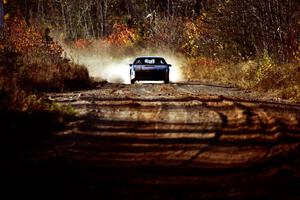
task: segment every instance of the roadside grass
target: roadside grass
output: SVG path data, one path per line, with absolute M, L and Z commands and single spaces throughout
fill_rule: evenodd
M 45 41 L 43 34 L 36 28 L 32 26 L 27 26 L 23 19 L 15 18 L 0 31 L 0 118 L 1 132 L 5 135 L 16 136 L 23 138 L 23 134 L 30 138 L 35 137 L 39 134 L 43 135 L 47 133 L 62 127 L 70 117 L 74 116 L 74 110 L 70 107 L 60 106 L 50 101 L 45 97 L 44 93 L 49 92 L 58 92 L 90 88 L 92 83 L 88 71 L 84 66 L 76 64 L 63 57 L 63 50 L 57 43 Z
M 196 80 L 226 84 L 245 89 L 251 89 L 263 92 L 270 96 L 288 100 L 292 102 L 300 102 L 300 63 L 296 62 L 293 63 L 279 64 L 275 62 L 268 56 L 263 56 L 262 58 L 253 60 L 244 61 L 236 63 L 227 63 L 203 57 L 189 59 L 184 67 L 185 71 L 185 77 L 190 80 Z

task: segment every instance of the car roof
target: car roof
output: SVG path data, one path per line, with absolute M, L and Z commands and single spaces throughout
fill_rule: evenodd
M 141 56 L 139 57 L 134 58 L 137 59 L 141 59 L 148 58 L 161 59 L 165 59 L 163 57 L 155 56 Z

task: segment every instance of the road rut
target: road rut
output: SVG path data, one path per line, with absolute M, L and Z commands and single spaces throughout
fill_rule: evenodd
M 79 197 L 95 196 L 104 199 L 251 199 L 255 198 L 278 199 L 298 199 L 300 195 L 296 185 L 300 183 L 300 105 L 289 103 L 279 99 L 268 98 L 264 94 L 216 85 L 205 85 L 198 83 L 158 84 L 138 84 L 133 85 L 113 84 L 104 84 L 93 90 L 64 93 L 54 93 L 48 94 L 50 100 L 62 105 L 71 105 L 76 111 L 76 116 L 63 131 L 56 133 L 43 150 L 35 158 L 36 163 L 42 163 L 40 167 L 45 170 L 50 167 L 56 169 L 46 180 L 50 183 L 54 182 L 57 193 Z

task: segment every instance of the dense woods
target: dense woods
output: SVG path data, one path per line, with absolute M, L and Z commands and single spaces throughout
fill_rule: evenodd
M 288 88 L 288 95 L 278 95 L 288 98 L 300 98 L 299 73 L 298 64 L 300 60 L 300 1 L 296 0 L 166 0 L 30 0 L 2 0 L 0 6 L 0 25 L 4 24 L 4 32 L 10 32 L 6 36 L 14 43 L 16 48 L 35 49 L 39 52 L 44 52 L 43 56 L 39 53 L 27 52 L 17 52 L 26 55 L 23 60 L 26 64 L 29 60 L 32 65 L 41 63 L 44 58 L 52 69 L 59 68 L 60 73 L 65 70 L 64 65 L 65 61 L 57 61 L 62 58 L 59 45 L 55 44 L 44 46 L 48 51 L 42 49 L 40 43 L 52 41 L 50 35 L 54 33 L 67 43 L 78 42 L 88 44 L 96 40 L 123 49 L 137 48 L 166 49 L 182 54 L 188 61 L 184 73 L 187 79 L 210 79 L 227 83 L 233 81 L 235 85 L 248 88 L 258 87 L 266 89 L 276 86 L 275 89 Z M 23 35 L 14 34 L 12 26 L 16 28 L 16 22 L 25 31 Z M 53 80 L 54 88 L 60 88 L 64 81 L 57 85 L 58 80 Z M 46 89 L 53 83 L 48 80 Z M 20 45 L 26 40 L 30 45 Z M 77 78 L 76 74 L 71 76 Z
M 299 46 L 299 29 L 300 3 L 296 0 L 269 0 L 265 1 L 247 0 L 169 0 L 162 1 L 156 0 L 86 0 L 27 0 L 23 1 L 9 0 L 6 5 L 7 13 L 15 13 L 19 10 L 28 23 L 37 24 L 43 27 L 49 26 L 64 33 L 65 39 L 73 40 L 81 38 L 87 39 L 104 38 L 114 32 L 117 25 L 126 25 L 126 28 L 133 28 L 141 41 L 155 41 L 160 45 L 166 45 L 176 50 L 182 51 L 188 55 L 193 56 L 205 55 L 210 57 L 248 59 L 268 53 L 272 58 L 282 62 L 294 60 Z

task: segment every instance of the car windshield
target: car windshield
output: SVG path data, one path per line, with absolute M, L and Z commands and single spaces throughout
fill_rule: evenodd
M 168 64 L 166 62 L 163 58 L 139 58 L 135 60 L 134 64 L 137 65 L 164 65 Z

